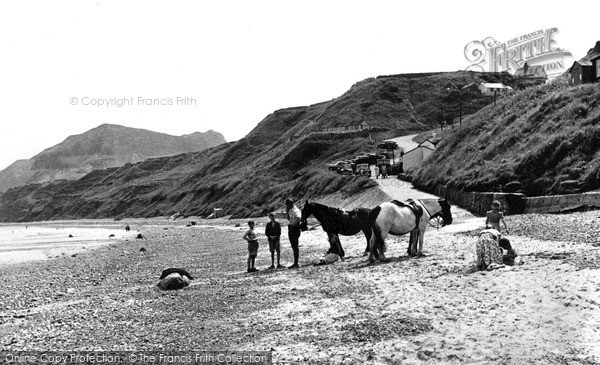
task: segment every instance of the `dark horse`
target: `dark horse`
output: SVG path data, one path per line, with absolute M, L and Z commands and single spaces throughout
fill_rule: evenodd
M 302 209 L 301 222 L 301 228 L 304 232 L 307 228 L 307 220 L 312 214 L 321 224 L 323 229 L 328 235 L 330 246 L 328 253 L 337 253 L 343 258 L 345 254 L 339 239 L 338 234 L 349 236 L 354 235 L 362 231 L 365 235 L 367 244 L 365 252 L 369 250 L 369 242 L 371 237 L 372 231 L 371 227 L 368 223 L 369 214 L 371 210 L 366 208 L 358 208 L 352 211 L 348 212 L 335 208 L 312 202 L 307 201 Z

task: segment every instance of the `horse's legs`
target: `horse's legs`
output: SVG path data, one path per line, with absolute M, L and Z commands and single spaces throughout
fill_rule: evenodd
M 342 261 L 345 256 L 345 252 L 342 245 L 338 234 L 334 234 L 334 238 L 335 242 L 334 243 L 338 248 L 338 253 L 341 259 L 342 259 Z
M 369 242 L 370 246 L 369 259 L 370 263 L 374 263 L 374 257 L 377 257 L 381 261 L 385 261 L 384 246 L 384 239 L 378 229 L 373 229 L 373 234 L 372 234 Z
M 388 235 L 388 231 L 385 230 L 380 232 L 379 236 L 377 238 L 379 241 L 378 247 L 379 249 L 379 259 L 382 263 L 386 261 L 385 254 L 385 239 Z
M 365 228 L 362 230 L 366 238 L 366 247 L 364 253 L 364 255 L 366 255 L 371 252 L 372 252 L 371 247 L 371 242 L 370 244 L 371 239 L 374 235 L 371 229 L 372 228 Z M 376 257 L 374 258 L 379 258 L 377 250 L 372 254 Z
M 375 234 L 372 234 L 369 240 L 369 261 L 370 263 L 374 263 L 374 256 L 375 246 L 374 248 L 375 242 Z
M 377 222 L 376 218 L 371 227 L 372 233 L 370 239 L 370 247 L 369 260 L 372 264 L 374 261 L 374 256 L 377 256 L 380 261 L 385 261 L 385 239 L 387 236 L 389 228 L 384 228 L 383 231 Z
M 410 232 L 408 242 L 407 253 L 409 256 L 413 256 L 413 250 L 411 250 L 415 247 L 416 243 L 415 242 L 417 238 L 416 237 L 415 232 L 414 230 Z
M 338 254 L 342 259 L 345 255 L 345 253 L 342 246 L 337 233 L 333 233 L 327 232 L 330 245 L 330 250 L 326 253 L 333 253 Z
M 328 241 L 330 245 L 330 247 L 327 252 L 327 254 L 333 253 L 338 254 L 339 254 L 339 249 L 337 246 L 335 238 L 336 234 L 335 233 L 327 232 L 326 232 L 328 237 Z
M 418 236 L 419 244 L 417 256 L 421 256 L 424 254 L 422 253 L 424 241 L 425 228 L 423 228 L 419 233 L 419 238 Z M 415 241 L 415 246 L 416 244 L 416 239 Z

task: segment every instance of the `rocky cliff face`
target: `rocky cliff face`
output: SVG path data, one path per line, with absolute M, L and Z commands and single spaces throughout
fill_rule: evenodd
M 60 144 L 47 149 L 30 159 L 17 161 L 4 170 L 0 172 L 0 193 L 15 186 L 26 185 L 32 183 L 43 183 L 60 179 L 75 180 L 80 178 L 94 170 L 116 167 L 131 163 L 136 163 L 152 157 L 158 157 L 198 151 L 213 147 L 226 142 L 224 138 L 220 133 L 210 130 L 204 133 L 198 132 L 181 136 L 174 136 L 142 129 L 138 129 L 109 124 L 103 124 L 98 127 L 79 135 L 70 136 Z

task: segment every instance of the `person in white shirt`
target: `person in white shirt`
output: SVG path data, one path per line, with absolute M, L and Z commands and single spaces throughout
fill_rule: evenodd
M 294 264 L 289 267 L 291 269 L 299 267 L 298 263 L 299 255 L 299 238 L 301 234 L 300 224 L 301 218 L 301 212 L 299 208 L 294 205 L 294 201 L 291 199 L 286 199 L 285 203 L 288 219 L 288 237 L 293 251 L 294 259 Z

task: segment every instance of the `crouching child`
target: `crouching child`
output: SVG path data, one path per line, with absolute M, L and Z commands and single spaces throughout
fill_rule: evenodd
M 509 240 L 505 238 L 501 238 L 499 241 L 499 245 L 502 249 L 507 250 L 507 253 L 503 255 L 503 263 L 506 265 L 510 266 L 514 266 L 515 264 L 515 259 L 516 259 L 518 255 L 511 245 Z

